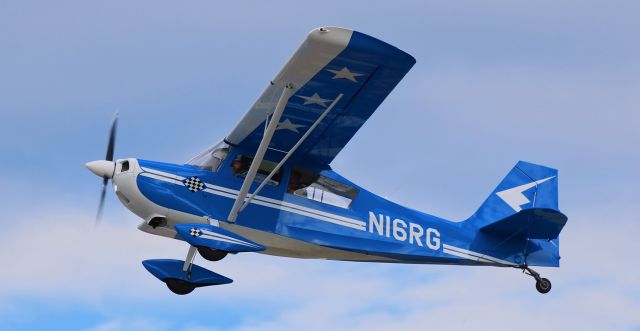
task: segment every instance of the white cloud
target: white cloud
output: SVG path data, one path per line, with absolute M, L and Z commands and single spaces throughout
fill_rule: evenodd
M 105 222 L 98 228 L 94 230 L 93 215 L 86 213 L 54 209 L 50 211 L 25 214 L 12 227 L 7 227 L 0 236 L 0 258 L 4 261 L 11 261 L 12 272 L 3 274 L 0 286 L 0 299 L 18 295 L 25 297 L 40 297 L 91 300 L 98 299 L 107 294 L 123 296 L 138 296 L 149 290 L 148 286 L 136 287 L 135 291 L 126 290 L 120 285 L 130 282 L 145 284 L 148 275 L 139 272 L 141 259 L 156 254 L 170 254 L 171 245 L 137 231 L 134 223 L 127 226 L 121 224 L 113 225 Z
M 319 329 L 380 330 L 424 328 L 462 330 L 471 328 L 512 329 L 533 330 L 537 329 L 554 330 L 580 329 L 584 330 L 629 329 L 640 327 L 640 299 L 638 301 L 640 269 L 630 263 L 640 246 L 633 237 L 619 232 L 632 224 L 636 234 L 639 226 L 634 221 L 612 211 L 610 217 L 622 221 L 604 226 L 585 215 L 577 215 L 571 231 L 564 234 L 562 243 L 563 253 L 563 267 L 559 269 L 544 269 L 539 271 L 554 282 L 554 289 L 550 294 L 540 295 L 533 289 L 533 281 L 516 270 L 492 268 L 434 267 L 447 269 L 444 277 L 431 281 L 425 279 L 423 284 L 417 284 L 417 280 L 430 273 L 428 265 L 402 270 L 403 273 L 415 272 L 416 277 L 409 282 L 395 281 L 392 273 L 371 274 L 369 269 L 356 277 L 366 281 L 378 282 L 368 295 L 350 293 L 349 286 L 344 284 L 332 292 L 309 290 L 310 300 L 300 306 L 284 311 L 272 321 L 248 325 L 240 330 Z
M 532 279 L 513 269 L 445 266 L 400 265 L 288 259 L 252 254 L 230 256 L 219 263 L 197 262 L 236 281 L 231 285 L 200 289 L 186 297 L 175 296 L 141 267 L 140 260 L 150 258 L 181 258 L 187 248 L 183 243 L 163 238 L 154 238 L 137 230 L 132 216 L 130 224 L 105 220 L 99 229 L 94 230 L 90 215 L 80 211 L 49 210 L 27 215 L 0 234 L 0 259 L 11 262 L 11 272 L 2 273 L 0 284 L 0 302 L 12 311 L 20 312 L 23 306 L 9 304 L 12 298 L 21 297 L 49 303 L 88 304 L 107 318 L 92 330 L 146 330 L 182 329 L 190 331 L 220 329 L 214 318 L 209 324 L 200 319 L 184 323 L 167 319 L 156 320 L 138 315 L 112 312 L 111 306 L 122 302 L 147 306 L 150 312 L 155 305 L 174 306 L 177 314 L 195 307 L 224 305 L 237 308 L 241 316 L 233 325 L 222 329 L 245 330 L 273 330 L 294 329 L 317 330 L 377 330 L 421 328 L 462 330 L 472 328 L 567 330 L 629 329 L 640 326 L 639 269 L 633 262 L 640 245 L 629 233 L 638 233 L 638 223 L 625 213 L 634 209 L 591 207 L 573 215 L 562 237 L 561 250 L 563 257 L 561 268 L 539 270 L 553 281 L 554 289 L 547 296 L 536 293 Z M 604 224 L 601 219 L 605 215 L 617 222 Z

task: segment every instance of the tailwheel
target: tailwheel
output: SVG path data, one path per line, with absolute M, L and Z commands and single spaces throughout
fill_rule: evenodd
M 544 294 L 548 293 L 551 289 L 552 286 L 550 281 L 548 279 L 544 278 L 541 278 L 536 281 L 536 287 L 537 291 L 543 294 Z
M 218 261 L 223 259 L 228 253 L 229 252 L 218 250 L 206 247 L 200 246 L 197 249 L 200 255 L 205 259 L 209 261 Z
M 544 294 L 548 293 L 551 289 L 551 281 L 546 278 L 542 278 L 539 273 L 530 268 L 526 265 L 522 265 L 524 266 L 518 266 L 518 268 L 522 269 L 524 273 L 533 277 L 536 281 L 536 289 L 539 293 Z
M 196 287 L 192 284 L 182 280 L 173 278 L 171 278 L 164 280 L 164 281 L 169 289 L 174 293 L 180 295 L 185 295 L 191 293 L 195 288 Z

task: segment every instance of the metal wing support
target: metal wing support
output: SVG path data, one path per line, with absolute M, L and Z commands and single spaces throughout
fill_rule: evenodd
M 227 219 L 231 224 L 236 220 L 241 206 L 256 175 L 259 167 L 268 148 L 281 116 L 289 99 L 294 92 L 294 88 L 292 84 L 287 84 L 284 89 L 279 99 L 273 114 L 265 131 L 262 139 L 245 178 L 239 193 L 229 214 Z
M 298 141 L 289 151 L 270 173 L 262 182 L 258 188 L 254 191 L 244 203 L 240 209 L 240 211 L 244 210 L 246 207 L 254 198 L 279 170 L 282 166 L 290 157 L 305 140 L 314 130 L 318 125 L 335 106 L 340 100 L 343 96 L 343 94 L 339 94 L 326 110 L 319 116 L 313 124 Z

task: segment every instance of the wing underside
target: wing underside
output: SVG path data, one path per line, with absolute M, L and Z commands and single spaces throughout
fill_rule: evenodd
M 408 54 L 377 39 L 355 31 L 334 27 L 317 29 L 311 32 L 293 56 L 233 130 L 226 138 L 227 143 L 254 150 L 260 143 L 268 116 L 272 114 L 285 85 L 290 84 L 294 86 L 294 93 L 289 99 L 269 147 L 274 150 L 287 152 L 313 124 L 338 96 L 343 95 L 294 154 L 318 163 L 329 164 L 415 63 L 415 59 Z

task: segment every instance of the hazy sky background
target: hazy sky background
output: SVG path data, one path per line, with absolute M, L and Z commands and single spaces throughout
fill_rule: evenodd
M 0 8 L 0 206 L 3 216 L 0 240 L 0 330 L 184 330 L 380 330 L 399 329 L 640 330 L 640 269 L 636 253 L 640 251 L 639 152 L 640 132 L 640 1 L 356 1 L 245 1 L 1 1 Z M 533 280 L 514 269 L 393 265 L 288 259 L 252 254 L 231 256 L 218 263 L 197 260 L 203 265 L 235 280 L 231 285 L 200 289 L 187 296 L 176 296 L 143 269 L 139 261 L 151 258 L 184 258 L 187 248 L 183 243 L 138 232 L 138 219 L 120 204 L 110 190 L 104 219 L 98 230 L 93 227 L 101 181 L 83 167 L 86 161 L 104 158 L 109 123 L 116 110 L 121 118 L 115 155 L 181 163 L 226 135 L 312 28 L 332 25 L 352 28 L 391 43 L 413 55 L 418 63 L 331 165 L 344 176 L 381 195 L 431 214 L 457 220 L 470 216 L 518 159 L 559 168 L 560 206 L 570 219 L 561 236 L 561 269 L 539 269 L 554 285 L 547 296 L 536 293 Z

